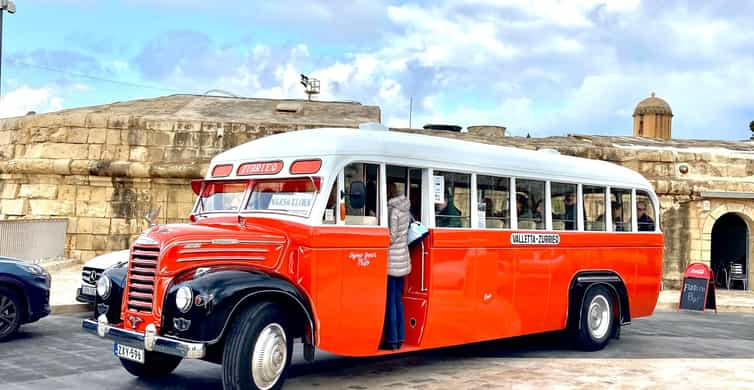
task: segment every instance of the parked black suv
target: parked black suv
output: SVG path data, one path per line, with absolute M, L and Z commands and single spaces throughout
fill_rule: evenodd
M 0 257 L 0 342 L 9 338 L 17 331 L 20 325 L 34 322 L 50 314 L 50 307 L 49 303 L 51 279 L 50 274 L 40 266 L 12 258 Z

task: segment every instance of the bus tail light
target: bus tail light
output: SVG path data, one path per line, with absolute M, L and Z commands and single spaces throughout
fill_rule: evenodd
M 322 162 L 319 158 L 314 160 L 300 160 L 296 161 L 291 165 L 290 172 L 292 174 L 312 174 L 316 173 L 321 169 Z

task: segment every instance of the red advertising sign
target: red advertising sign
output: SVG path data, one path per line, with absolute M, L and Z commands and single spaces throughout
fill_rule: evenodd
M 691 263 L 684 272 L 679 305 L 678 309 L 704 311 L 706 309 L 712 309 L 716 311 L 716 305 L 714 283 L 714 273 L 706 264 L 700 263 Z
M 283 161 L 272 161 L 268 162 L 261 162 L 247 163 L 240 165 L 237 171 L 237 176 L 258 175 L 270 175 L 279 173 L 282 169 L 283 165 Z

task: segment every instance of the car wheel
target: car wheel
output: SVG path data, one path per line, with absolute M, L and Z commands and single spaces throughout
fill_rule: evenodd
M 182 361 L 181 357 L 155 352 L 145 351 L 144 364 L 120 358 L 121 365 L 131 374 L 137 377 L 144 378 L 154 378 L 164 376 L 173 372 Z
M 22 301 L 13 291 L 0 287 L 0 341 L 6 340 L 14 335 L 20 326 L 23 313 L 22 308 Z
M 292 338 L 288 330 L 288 318 L 283 310 L 276 304 L 265 302 L 248 307 L 240 314 L 231 329 L 224 348 L 222 365 L 223 369 L 223 389 L 260 390 L 279 389 L 283 386 L 291 360 L 292 350 Z
M 615 301 L 612 294 L 608 288 L 604 286 L 599 285 L 589 288 L 583 301 L 580 314 L 576 338 L 577 346 L 579 349 L 587 351 L 594 351 L 603 349 L 609 342 L 614 333 L 614 329 L 616 325 L 615 306 Z

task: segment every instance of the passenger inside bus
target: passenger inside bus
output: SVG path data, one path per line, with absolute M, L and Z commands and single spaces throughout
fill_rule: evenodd
M 642 201 L 637 202 L 637 213 L 638 231 L 654 231 L 655 229 L 654 221 L 646 212 L 647 210 L 646 203 Z
M 450 188 L 446 188 L 445 193 L 445 198 L 443 203 L 436 203 L 436 223 L 438 227 L 462 227 L 461 215 L 461 211 L 455 206 L 453 193 Z

